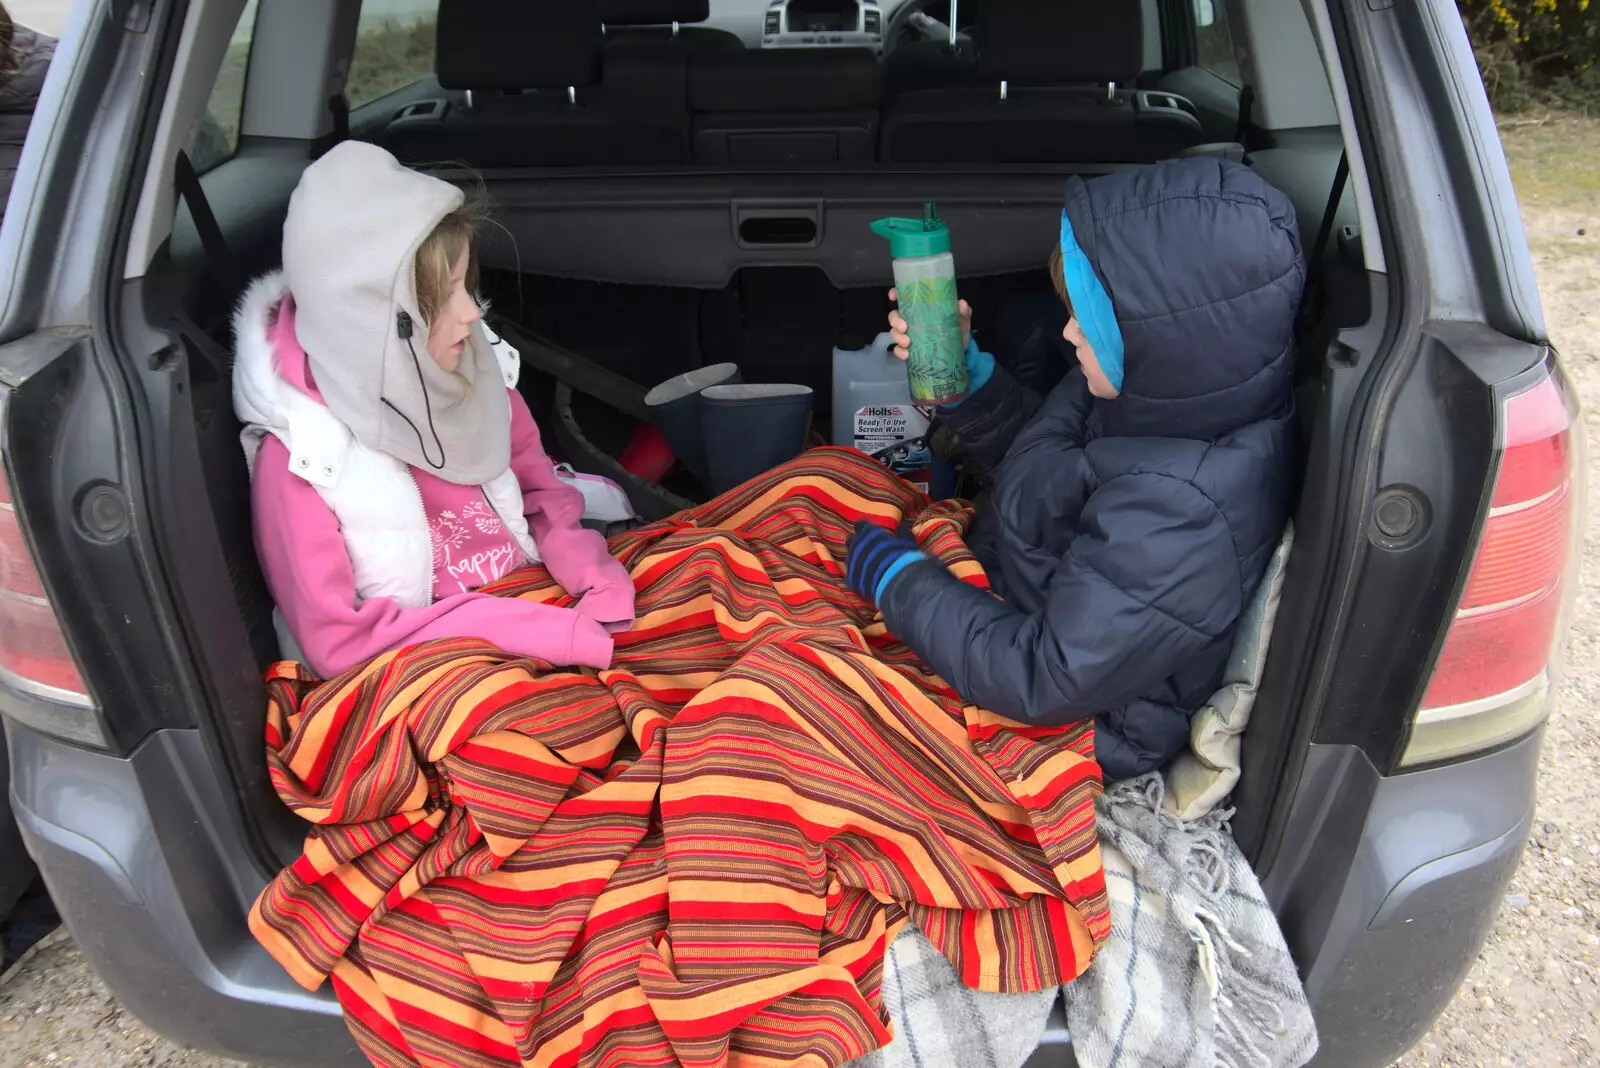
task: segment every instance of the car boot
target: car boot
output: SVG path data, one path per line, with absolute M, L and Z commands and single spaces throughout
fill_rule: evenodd
M 743 382 L 738 366 L 732 363 L 719 363 L 675 376 L 659 384 L 646 394 L 644 400 L 653 422 L 664 434 L 680 463 L 703 484 L 708 482 L 706 451 L 702 436 L 700 392 L 708 387 Z
M 701 394 L 702 432 L 712 493 L 721 494 L 799 455 L 804 448 L 813 404 L 813 389 L 801 385 L 727 384 L 706 388 Z

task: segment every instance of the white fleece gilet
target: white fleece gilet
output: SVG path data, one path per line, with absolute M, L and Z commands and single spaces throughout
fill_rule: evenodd
M 268 433 L 279 439 L 290 453 L 290 472 L 313 486 L 337 518 L 353 570 L 357 599 L 389 598 L 402 607 L 423 607 L 433 602 L 433 543 L 420 491 L 407 463 L 363 445 L 329 409 L 288 382 L 277 372 L 270 330 L 287 290 L 283 275 L 274 272 L 249 286 L 233 316 L 237 353 L 233 376 L 235 413 L 245 425 L 241 439 L 252 474 L 262 440 Z M 525 519 L 520 484 L 509 466 L 482 485 L 483 493 L 531 563 L 541 559 Z M 503 343 L 493 343 L 479 324 L 475 340 L 497 357 L 506 388 L 515 388 L 520 368 L 516 352 Z

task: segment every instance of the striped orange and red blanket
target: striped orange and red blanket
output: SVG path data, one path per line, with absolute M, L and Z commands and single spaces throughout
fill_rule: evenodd
M 972 513 L 956 503 L 934 504 L 860 454 L 824 448 L 706 505 L 612 540 L 636 581 L 638 620 L 605 673 L 560 671 L 466 639 L 404 649 L 327 683 L 283 663 L 269 674 L 268 755 L 277 792 L 314 826 L 302 856 L 261 893 L 250 918 L 255 935 L 300 984 L 314 989 L 331 977 L 353 1034 L 376 1065 L 836 1065 L 889 1041 L 880 983 L 885 947 L 907 921 L 920 926 L 974 988 L 1037 991 L 1079 976 L 1110 928 L 1092 804 L 1102 787 L 1089 727 L 1029 729 L 965 705 L 842 582 L 843 541 L 857 519 L 912 520 L 919 542 L 969 582 L 986 581 L 961 539 Z M 571 599 L 538 567 L 512 576 L 492 592 L 569 605 Z

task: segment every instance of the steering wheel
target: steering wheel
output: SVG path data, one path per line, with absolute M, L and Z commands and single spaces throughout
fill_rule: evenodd
M 950 6 L 949 0 L 905 0 L 890 15 L 884 34 L 883 52 L 885 56 L 902 44 L 914 42 L 947 44 L 951 41 L 949 23 L 928 13 L 930 8 L 939 8 L 942 15 Z M 959 54 L 971 55 L 976 50 L 972 38 L 959 24 L 964 21 L 970 26 L 970 16 L 963 19 L 958 0 L 957 31 L 955 35 L 955 51 Z M 970 0 L 965 7 L 969 13 L 973 4 Z

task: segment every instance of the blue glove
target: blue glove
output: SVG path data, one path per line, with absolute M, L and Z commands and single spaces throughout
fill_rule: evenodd
M 966 359 L 969 382 L 967 398 L 979 391 L 991 379 L 995 366 L 995 359 L 991 354 L 979 348 L 975 339 L 969 339 L 966 351 Z M 966 398 L 940 407 L 944 409 L 951 409 L 959 406 Z
M 909 565 L 926 557 L 903 525 L 899 534 L 871 522 L 860 521 L 846 543 L 847 556 L 846 579 L 852 590 L 865 599 L 877 603 L 893 578 Z

